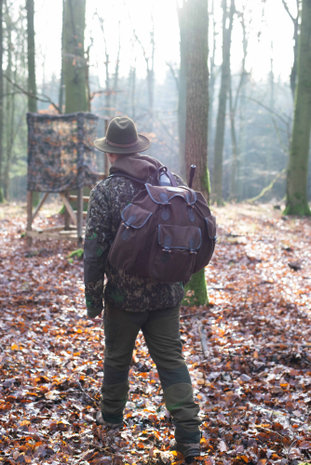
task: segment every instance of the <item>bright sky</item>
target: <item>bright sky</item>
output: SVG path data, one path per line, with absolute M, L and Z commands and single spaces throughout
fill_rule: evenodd
M 111 58 L 112 72 L 119 39 L 119 21 L 120 25 L 121 55 L 121 71 L 124 75 L 128 75 L 130 66 L 136 66 L 138 72 L 141 76 L 145 76 L 145 64 L 141 48 L 133 39 L 133 28 L 147 51 L 150 49 L 150 32 L 152 28 L 152 15 L 153 13 L 156 45 L 155 60 L 155 66 L 157 78 L 163 78 L 168 69 L 167 62 L 178 65 L 179 61 L 179 33 L 176 9 L 176 0 L 87 0 L 87 14 L 86 47 L 93 38 L 92 53 L 92 67 L 91 72 L 102 77 L 100 84 L 104 85 L 104 38 L 96 15 L 96 11 L 104 20 L 105 37 Z M 254 0 L 246 2 L 247 8 L 252 10 L 251 15 L 253 19 L 251 25 L 250 50 L 248 65 L 248 70 L 252 70 L 253 76 L 258 79 L 269 73 L 271 52 L 275 60 L 274 69 L 276 76 L 280 74 L 284 80 L 288 79 L 292 62 L 292 24 L 282 4 L 282 0 L 266 0 L 266 15 L 262 18 L 262 0 Z M 38 55 L 37 69 L 39 78 L 45 73 L 46 79 L 53 71 L 58 77 L 60 70 L 60 63 L 62 8 L 62 0 L 36 0 L 36 28 L 37 32 L 36 43 Z M 239 69 L 241 50 L 241 36 L 237 26 L 233 41 L 234 45 L 232 56 L 233 68 Z M 295 12 L 296 0 L 287 0 L 292 12 Z M 220 8 L 221 0 L 215 0 L 215 4 Z M 236 6 L 246 1 L 236 0 Z M 262 33 L 259 38 L 257 32 L 261 29 Z M 219 40 L 219 50 L 221 46 L 221 40 Z M 271 48 L 273 43 L 273 53 Z

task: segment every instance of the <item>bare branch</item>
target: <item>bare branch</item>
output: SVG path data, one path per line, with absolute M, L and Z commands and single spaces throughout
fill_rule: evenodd
M 173 64 L 169 62 L 166 62 L 166 64 L 168 67 L 174 80 L 176 84 L 177 92 L 179 89 L 179 78 L 174 67 L 173 68 Z
M 140 46 L 142 50 L 143 55 L 146 63 L 147 70 L 150 70 L 149 61 L 149 57 L 148 57 L 145 49 L 143 44 L 139 38 L 134 28 L 133 33 L 134 37 L 137 42 Z
M 272 114 L 276 116 L 280 119 L 280 121 L 284 123 L 287 127 L 289 121 L 284 118 L 286 117 L 284 117 L 260 101 L 251 97 L 247 97 L 247 99 L 257 104 Z
M 267 192 L 271 191 L 275 184 L 281 177 L 281 180 L 284 176 L 286 172 L 286 171 L 285 167 L 282 171 L 280 171 L 270 183 L 269 185 L 264 187 L 258 195 L 252 198 L 247 200 L 247 202 L 252 203 L 256 202 L 257 201 L 263 197 Z
M 41 97 L 38 95 L 34 95 L 23 88 L 15 82 L 11 80 L 8 76 L 4 74 L 4 78 L 24 95 L 34 98 L 39 101 L 46 103 L 50 103 L 60 115 L 62 113 L 58 105 L 54 103 L 52 99 L 43 93 Z
M 290 11 L 287 3 L 286 0 L 282 0 L 283 5 L 286 11 L 293 22 L 294 23 L 296 22 L 297 18 L 296 19 Z M 298 16 L 298 11 L 297 13 Z M 298 10 L 298 8 L 296 9 Z

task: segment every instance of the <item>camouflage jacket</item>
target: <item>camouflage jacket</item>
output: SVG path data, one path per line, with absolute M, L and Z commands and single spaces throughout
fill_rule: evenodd
M 142 188 L 141 184 L 121 176 L 114 176 L 99 182 L 91 192 L 88 210 L 84 249 L 84 275 L 86 304 L 89 317 L 94 317 L 100 314 L 103 308 L 103 298 L 108 305 L 136 312 L 148 310 L 154 310 L 173 307 L 179 305 L 184 295 L 184 289 L 181 283 L 168 284 L 158 283 L 153 281 L 132 276 L 112 268 L 107 259 L 108 254 L 121 220 L 121 211 L 127 204 L 131 202 L 136 193 Z M 110 170 L 110 174 L 121 171 L 136 178 L 151 182 L 157 169 L 162 164 L 155 159 L 146 155 L 133 154 L 124 156 L 116 161 Z

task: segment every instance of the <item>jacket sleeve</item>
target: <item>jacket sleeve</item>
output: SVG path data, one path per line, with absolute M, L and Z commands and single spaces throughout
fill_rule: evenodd
M 93 318 L 100 314 L 103 308 L 103 292 L 106 262 L 111 242 L 111 235 L 110 228 L 111 222 L 107 195 L 105 191 L 104 184 L 99 183 L 91 192 L 88 209 L 84 247 L 84 272 L 85 298 L 88 317 Z

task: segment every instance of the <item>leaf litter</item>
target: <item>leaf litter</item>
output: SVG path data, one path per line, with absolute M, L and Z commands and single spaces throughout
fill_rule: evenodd
M 296 464 L 311 463 L 311 326 L 311 284 L 310 219 L 286 218 L 269 204 L 257 206 L 243 204 L 214 208 L 218 223 L 218 240 L 215 254 L 206 272 L 210 305 L 198 307 L 181 307 L 181 332 L 185 356 L 193 382 L 195 397 L 200 406 L 202 423 L 202 456 L 196 462 L 207 465 Z M 5 205 L 1 216 L 0 289 L 1 322 L 0 335 L 0 462 L 5 465 L 18 464 L 128 465 L 183 464 L 182 456 L 170 450 L 173 433 L 172 423 L 163 403 L 160 383 L 155 366 L 150 358 L 142 336 L 138 336 L 130 373 L 130 392 L 125 414 L 124 427 L 119 431 L 112 431 L 96 425 L 94 420 L 99 404 L 105 343 L 102 328 L 86 318 L 83 290 L 83 269 L 81 260 L 69 257 L 75 245 L 59 241 L 34 242 L 29 248 L 23 235 L 26 219 L 19 207 Z M 42 214 L 36 221 L 44 227 L 60 222 L 59 214 L 52 214 L 47 217 Z

